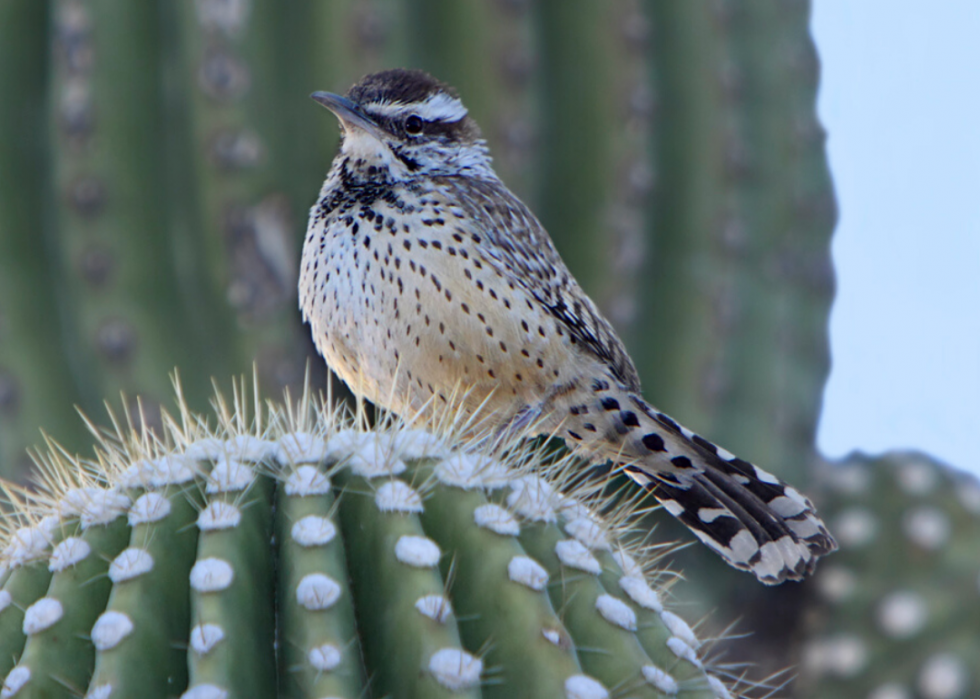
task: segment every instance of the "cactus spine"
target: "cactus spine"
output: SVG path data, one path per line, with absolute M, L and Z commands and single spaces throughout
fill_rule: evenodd
M 547 480 L 577 466 L 567 459 L 544 467 L 537 447 L 452 436 L 460 429 L 427 431 L 384 420 L 375 431 L 361 431 L 337 411 L 303 400 L 288 407 L 256 404 L 250 421 L 240 391 L 231 409 L 218 397 L 218 428 L 184 409 L 179 423 L 165 415 L 165 435 L 125 430 L 100 436 L 97 461 L 73 461 L 55 448 L 41 460 L 41 489 L 27 492 L 8 485 L 0 643 L 5 653 L 4 697 L 187 697 L 519 697 L 729 697 L 732 690 L 715 673 L 691 627 L 665 608 L 649 551 L 623 543 L 628 523 L 623 510 L 597 515 L 604 502 L 594 487 L 561 493 Z

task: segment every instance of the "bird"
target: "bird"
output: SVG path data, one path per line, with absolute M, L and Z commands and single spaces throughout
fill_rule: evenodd
M 340 119 L 341 143 L 310 214 L 302 254 L 298 288 L 303 320 L 309 324 L 315 346 L 331 368 L 356 394 L 398 414 L 413 414 L 465 387 L 464 409 L 489 411 L 505 426 L 526 426 L 561 437 L 592 464 L 614 463 L 730 565 L 755 575 L 764 585 L 803 579 L 837 545 L 809 500 L 795 488 L 683 426 L 643 399 L 637 369 L 614 329 L 571 274 L 541 222 L 495 173 L 486 141 L 455 90 L 424 71 L 398 68 L 366 75 L 342 95 L 317 91 L 310 96 Z

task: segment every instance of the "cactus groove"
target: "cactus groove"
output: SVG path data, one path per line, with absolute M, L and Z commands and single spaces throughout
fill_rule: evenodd
M 730 697 L 749 686 L 706 658 L 704 645 L 681 618 L 663 608 L 665 574 L 656 571 L 650 549 L 622 543 L 629 524 L 622 508 L 610 510 L 595 485 L 561 493 L 553 484 L 576 466 L 569 458 L 549 463 L 531 442 L 502 441 L 475 428 L 421 429 L 386 420 L 372 431 L 355 428 L 364 422 L 307 399 L 285 406 L 254 404 L 250 420 L 241 389 L 230 406 L 218 396 L 216 428 L 181 405 L 179 421 L 164 415 L 164 433 L 118 427 L 115 433 L 98 432 L 97 460 L 71 460 L 55 445 L 39 459 L 36 489 L 7 485 L 0 616 L 0 668 L 5 676 L 0 697 L 183 697 L 190 699 L 245 697 L 558 697 L 570 699 L 617 697 Z

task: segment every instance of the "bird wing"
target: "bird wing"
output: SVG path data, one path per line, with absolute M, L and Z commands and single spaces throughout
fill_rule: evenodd
M 638 373 L 622 342 L 612 326 L 582 289 L 565 265 L 547 232 L 531 211 L 499 181 L 468 179 L 464 184 L 456 178 L 446 177 L 442 183 L 449 197 L 464 209 L 474 243 L 487 264 L 521 287 L 552 317 L 566 329 L 573 344 L 601 361 L 628 390 L 639 392 L 640 382 Z

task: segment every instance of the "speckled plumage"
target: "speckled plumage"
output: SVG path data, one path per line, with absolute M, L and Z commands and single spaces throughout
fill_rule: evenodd
M 318 348 L 332 369 L 358 394 L 399 413 L 414 414 L 432 400 L 446 400 L 460 387 L 467 389 L 466 408 L 492 411 L 502 425 L 536 422 L 545 431 L 555 430 L 594 461 L 615 460 L 641 485 L 651 488 L 667 509 L 734 566 L 751 571 L 768 584 L 799 578 L 836 545 L 806 499 L 768 473 L 728 453 L 681 426 L 642 400 L 637 371 L 615 331 L 572 277 L 540 222 L 495 176 L 480 132 L 450 88 L 421 72 L 398 70 L 367 76 L 343 98 L 318 92 L 315 97 L 339 115 L 345 138 L 311 213 L 299 284 L 301 306 Z

